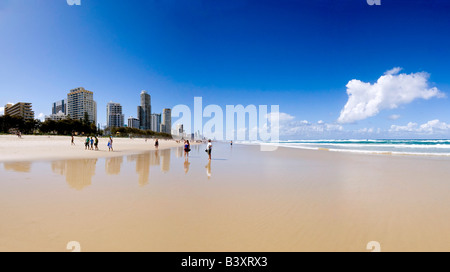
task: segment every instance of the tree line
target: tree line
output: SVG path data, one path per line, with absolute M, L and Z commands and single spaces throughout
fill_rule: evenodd
M 0 133 L 6 134 L 10 133 L 14 134 L 20 132 L 23 134 L 32 134 L 71 135 L 100 135 L 109 134 L 117 137 L 130 137 L 128 136 L 144 137 L 172 138 L 171 134 L 164 133 L 160 133 L 148 130 L 143 130 L 125 127 L 105 129 L 105 131 L 99 130 L 95 124 L 89 121 L 86 117 L 81 120 L 70 119 L 70 118 L 58 121 L 48 120 L 42 122 L 39 120 L 29 120 L 19 117 L 5 115 L 0 117 Z

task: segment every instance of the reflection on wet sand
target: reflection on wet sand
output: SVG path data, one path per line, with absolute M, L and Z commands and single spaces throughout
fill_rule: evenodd
M 211 162 L 210 160 L 206 166 L 205 166 L 208 179 L 210 179 L 212 175 L 211 172 Z
M 184 153 L 183 147 L 179 146 L 181 147 L 177 147 L 175 150 L 176 158 L 182 158 L 183 156 L 183 151 Z
M 153 166 L 159 165 L 160 163 L 159 151 L 153 151 L 155 152 L 144 153 L 146 154 L 132 155 L 127 157 L 127 161 L 130 162 L 136 162 L 136 171 L 138 175 L 138 181 L 140 186 L 144 186 L 148 184 L 149 180 L 149 177 L 150 167 Z
M 9 163 L 5 162 L 4 165 L 4 169 L 9 171 L 22 172 L 30 172 L 31 168 L 31 162 L 11 162 Z
M 170 165 L 171 151 L 170 149 L 167 149 L 159 151 L 161 154 L 160 153 L 161 159 L 161 171 L 165 173 L 169 172 L 170 170 Z
M 189 158 L 186 156 L 184 163 L 184 169 L 186 175 L 189 171 L 190 161 L 189 163 Z
M 51 168 L 54 173 L 61 175 L 65 175 L 66 181 L 70 187 L 77 190 L 81 190 L 88 186 L 92 185 L 92 178 L 95 174 L 97 159 L 81 159 L 83 160 L 78 160 L 58 161 L 52 162 Z
M 106 173 L 109 175 L 119 175 L 121 170 L 121 166 L 123 162 L 123 157 L 114 157 L 110 158 L 107 158 L 105 162 Z

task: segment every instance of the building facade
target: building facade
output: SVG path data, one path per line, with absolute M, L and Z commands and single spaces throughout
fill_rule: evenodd
M 66 115 L 67 115 L 67 100 L 64 99 L 53 103 L 52 106 L 52 115 L 55 115 L 61 112 Z
M 140 129 L 147 130 L 151 129 L 151 97 L 146 91 L 142 91 L 140 95 L 140 101 L 141 103 L 137 110 L 138 118 L 140 122 Z
M 61 112 L 59 112 L 55 114 L 52 114 L 48 116 L 45 117 L 45 121 L 50 121 L 48 120 L 55 121 L 59 121 L 67 119 L 67 115 Z
M 123 127 L 124 125 L 124 116 L 122 113 L 122 108 L 121 104 L 112 102 L 107 103 L 107 128 L 118 127 Z
M 139 119 L 133 117 L 129 117 L 131 118 L 128 118 L 128 127 L 131 128 L 135 128 L 139 129 L 140 125 L 140 123 Z
M 32 103 L 22 102 L 18 102 L 20 103 L 13 104 L 9 104 L 5 105 L 4 114 L 5 115 L 20 117 L 27 120 L 33 120 L 34 118 L 34 113 L 32 110 Z
M 88 118 L 89 122 L 96 124 L 97 122 L 97 107 L 96 103 L 93 98 L 93 92 L 84 89 L 84 88 L 80 87 L 75 89 L 70 90 L 67 100 L 67 113 L 71 119 L 78 120 L 83 120 L 86 112 L 88 114 Z
M 161 132 L 160 128 L 161 122 L 161 114 L 151 114 L 151 126 L 150 130 L 151 130 L 155 132 Z
M 172 133 L 171 130 L 171 109 L 165 108 L 162 113 L 162 118 L 160 128 L 160 132 L 171 134 Z

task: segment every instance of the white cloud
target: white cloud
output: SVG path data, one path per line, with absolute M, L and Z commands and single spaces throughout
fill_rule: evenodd
M 280 122 L 286 121 L 289 121 L 295 119 L 295 117 L 289 114 L 280 112 L 278 113 L 279 119 Z M 273 113 L 268 113 L 270 114 L 266 114 L 266 117 L 269 121 L 273 119 L 276 115 Z
M 450 131 L 450 124 L 445 123 L 440 121 L 436 119 L 437 120 L 428 121 L 427 123 L 420 125 L 416 123 L 411 122 L 406 125 L 407 126 L 402 126 L 392 125 L 389 131 L 390 132 L 405 132 L 425 134 L 436 134 L 448 132 Z
M 342 123 L 351 123 L 377 115 L 381 111 L 385 109 L 394 109 L 401 105 L 410 103 L 416 99 L 429 99 L 435 97 L 445 97 L 445 94 L 441 92 L 435 87 L 430 88 L 428 82 L 429 74 L 425 72 L 406 74 L 405 73 L 399 74 L 401 68 L 395 68 L 388 71 L 373 84 L 354 79 L 350 81 L 347 85 L 348 102 L 342 110 L 337 122 Z
M 4 107 L 0 107 L 0 116 L 4 115 Z
M 384 73 L 386 75 L 394 75 L 398 74 L 401 70 L 404 70 L 400 67 L 394 67 L 393 69 L 389 70 Z
M 42 121 L 46 120 L 45 119 L 45 117 L 44 113 L 40 113 L 37 117 L 37 119 L 41 120 Z
M 402 116 L 394 114 L 388 117 L 390 118 L 388 119 L 393 120 L 397 120 Z

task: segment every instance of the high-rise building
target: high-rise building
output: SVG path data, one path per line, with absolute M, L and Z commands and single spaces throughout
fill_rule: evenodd
M 107 126 L 108 128 L 117 127 L 123 127 L 124 123 L 124 116 L 122 113 L 122 107 L 119 103 L 109 102 L 107 105 Z
M 131 128 L 135 128 L 139 129 L 140 125 L 140 123 L 139 119 L 133 117 L 129 117 L 128 120 L 128 127 Z
M 55 115 L 61 112 L 66 115 L 67 115 L 67 101 L 64 99 L 53 103 L 52 106 L 52 115 Z
M 183 124 L 177 124 L 176 128 L 175 135 L 182 137 L 184 137 L 184 128 Z
M 138 113 L 137 111 L 139 122 L 140 120 L 140 129 L 146 130 L 151 129 L 151 97 L 147 92 L 143 90 L 140 95 L 140 100 L 141 104 L 138 108 Z
M 34 118 L 34 113 L 32 110 L 32 103 L 20 102 L 19 103 L 13 104 L 9 104 L 5 105 L 4 114 L 5 115 L 20 117 L 27 120 L 33 120 Z
M 75 89 L 70 90 L 67 100 L 67 109 L 68 109 L 67 113 L 72 119 L 79 120 L 83 120 L 86 112 L 88 114 L 88 118 L 89 122 L 96 124 L 97 122 L 97 107 L 96 103 L 93 99 L 93 92 L 84 89 L 84 88 L 80 87 Z
M 165 108 L 164 110 L 163 108 L 162 119 L 160 128 L 160 132 L 171 134 L 171 109 Z
M 161 122 L 161 114 L 151 114 L 151 127 L 150 129 L 155 132 L 161 132 L 160 128 Z

